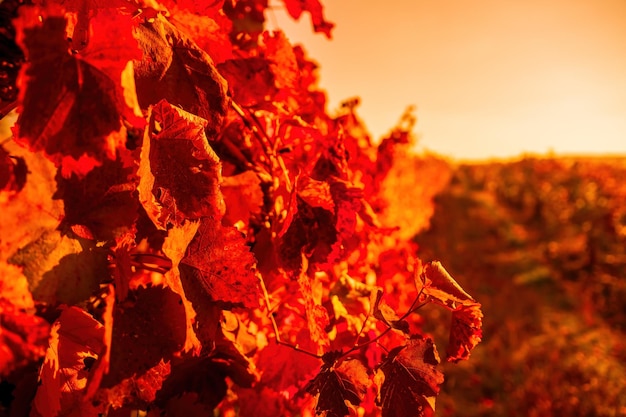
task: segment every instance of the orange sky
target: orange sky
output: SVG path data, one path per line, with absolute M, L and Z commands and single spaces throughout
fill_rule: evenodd
M 523 152 L 543 153 L 553 150 L 558 153 L 626 153 L 626 0 L 390 0 L 328 0 L 324 2 L 327 18 L 336 24 L 331 42 L 321 34 L 313 35 L 307 16 L 296 24 L 278 10 L 268 17 L 271 27 L 281 27 L 294 43 L 303 43 L 312 58 L 320 63 L 321 86 L 328 91 L 330 111 L 346 98 L 361 96 L 360 112 L 374 138 L 378 138 L 394 125 L 407 105 L 416 104 L 421 148 L 460 159 L 516 156 Z

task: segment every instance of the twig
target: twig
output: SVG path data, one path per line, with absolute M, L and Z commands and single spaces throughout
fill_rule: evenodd
M 251 112 L 245 110 L 234 101 L 231 98 L 231 106 L 240 117 L 244 123 L 253 133 L 262 146 L 263 152 L 270 162 L 273 168 L 279 168 L 282 172 L 288 190 L 292 189 L 291 181 L 290 179 L 284 162 L 280 156 L 275 154 L 271 140 L 261 125 L 257 117 Z
M 275 319 L 273 315 L 268 293 L 262 276 L 258 274 L 260 285 L 263 293 L 263 297 L 268 311 L 268 316 L 272 324 L 275 335 L 275 339 L 277 344 L 281 345 L 286 346 L 294 350 L 308 355 L 319 359 L 323 358 L 320 355 L 313 353 L 301 348 L 297 345 L 282 341 L 280 337 L 280 333 Z

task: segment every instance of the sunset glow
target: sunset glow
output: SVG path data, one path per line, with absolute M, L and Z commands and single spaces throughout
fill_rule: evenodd
M 408 105 L 417 105 L 419 147 L 459 159 L 475 159 L 516 156 L 522 153 L 593 154 L 626 154 L 626 2 L 620 0 L 594 1 L 544 1 L 505 2 L 490 0 L 467 2 L 444 0 L 435 2 L 419 0 L 386 2 L 337 0 L 325 4 L 326 16 L 336 24 L 331 41 L 312 31 L 307 17 L 294 24 L 277 6 L 268 17 L 270 25 L 285 31 L 292 42 L 304 44 L 311 57 L 320 63 L 321 87 L 327 90 L 331 112 L 343 100 L 356 96 L 362 99 L 359 111 L 375 139 L 385 134 Z

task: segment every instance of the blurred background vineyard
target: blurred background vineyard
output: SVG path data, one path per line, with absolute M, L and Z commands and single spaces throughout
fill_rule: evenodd
M 484 305 L 484 339 L 467 362 L 445 367 L 446 380 L 437 404 L 437 416 L 626 416 L 626 183 L 626 158 L 532 158 L 511 162 L 438 166 L 442 174 L 436 177 L 449 179 L 436 195 L 430 226 L 415 236 L 421 260 L 440 260 L 465 289 Z M 425 310 L 426 323 L 441 323 L 442 309 Z M 440 347 L 446 345 L 444 330 L 434 326 L 428 330 L 434 334 Z

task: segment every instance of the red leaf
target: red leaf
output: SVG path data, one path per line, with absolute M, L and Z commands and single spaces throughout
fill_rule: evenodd
M 349 414 L 349 410 L 346 401 L 353 406 L 358 406 L 367 390 L 370 383 L 365 366 L 360 361 L 353 359 L 342 361 L 338 366 L 334 362 L 334 358 L 330 357 L 322 367 L 320 372 L 314 379 L 309 382 L 305 388 L 306 391 L 313 395 L 319 395 L 315 412 L 319 415 L 326 412 L 325 416 L 330 417 L 342 417 Z
M 2 204 L 0 222 L 0 260 L 5 260 L 11 256 L 17 251 L 36 239 L 44 231 L 56 229 L 63 214 L 63 203 L 52 199 L 56 186 L 54 179 L 56 170 L 52 163 L 40 153 L 33 153 L 11 141 L 2 144 L 11 155 L 24 159 L 29 172 L 28 177 L 23 189 L 18 194 L 12 194 L 8 200 L 3 200 L 3 195 L 0 191 L 0 203 Z
M 223 6 L 224 0 L 166 0 L 162 2 L 169 8 L 177 7 L 178 9 L 188 10 L 193 13 L 201 16 L 212 15 L 218 12 Z
M 271 343 L 259 353 L 259 357 L 257 363 L 258 368 L 261 372 L 261 383 L 279 392 L 288 393 L 289 396 L 293 395 L 305 385 L 305 382 L 313 378 L 320 366 L 320 360 L 311 356 L 298 352 L 291 348 L 283 345 L 279 345 L 274 342 L 269 342 Z M 275 359 L 280 357 L 280 362 Z
M 400 320 L 400 318 L 395 311 L 395 310 L 385 303 L 382 299 L 382 290 L 378 290 L 375 296 L 375 301 L 373 309 L 374 313 L 373 312 L 374 317 L 380 320 L 388 326 L 395 329 L 399 330 L 406 334 L 410 333 L 409 332 L 409 323 L 405 320 Z M 370 297 L 373 298 L 374 294 Z
M 321 32 L 325 34 L 327 38 L 331 39 L 331 31 L 334 26 L 334 24 L 328 22 L 324 19 L 323 12 L 323 8 L 319 0 L 283 0 L 288 12 L 294 19 L 298 20 L 300 17 L 303 11 L 308 11 L 311 15 L 312 22 L 315 32 Z
M 93 410 L 89 410 L 89 404 L 83 403 L 83 397 L 88 378 L 93 364 L 105 350 L 104 341 L 104 327 L 86 312 L 76 307 L 65 308 L 52 328 L 49 345 L 40 373 L 40 384 L 33 402 L 35 415 L 46 417 L 56 416 L 60 414 L 69 415 L 74 412 L 84 416 L 97 415 Z
M 107 294 L 103 300 L 105 305 L 103 315 L 104 329 L 103 342 L 105 346 L 105 350 L 102 353 L 93 367 L 88 382 L 86 389 L 85 396 L 86 399 L 92 399 L 100 384 L 105 374 L 109 373 L 110 367 L 110 361 L 111 347 L 113 343 L 113 314 L 115 303 L 115 288 L 112 284 L 108 284 Z
M 33 314 L 34 303 L 28 287 L 28 283 L 20 268 L 0 261 L 0 376 L 6 376 L 12 371 L 33 361 L 40 359 L 45 354 L 50 326 L 45 320 Z
M 234 100 L 240 105 L 244 107 L 250 107 L 264 103 L 271 97 L 277 93 L 274 76 L 269 63 L 266 59 L 258 57 L 252 57 L 248 58 L 231 59 L 222 63 L 218 66 L 220 72 L 228 82 L 229 89 Z
M 89 395 L 93 395 L 94 401 L 99 401 L 117 408 L 127 404 L 143 405 L 153 402 L 159 389 L 170 372 L 169 360 L 183 348 L 185 337 L 185 314 L 179 297 L 168 288 L 154 287 L 139 289 L 130 293 L 126 301 L 115 306 L 112 312 L 104 314 L 107 327 L 105 338 L 112 341 L 110 349 L 96 365 L 92 381 L 88 387 Z M 94 393 L 99 372 L 106 372 L 105 365 L 109 367 L 109 372 L 103 377 L 100 389 Z M 112 330 L 108 327 L 113 322 Z M 101 363 L 108 359 L 108 364 Z
M 328 261 L 334 263 L 343 257 L 344 253 L 348 253 L 354 244 L 350 239 L 354 237 L 357 224 L 357 213 L 361 213 L 363 206 L 363 189 L 352 186 L 349 182 L 341 181 L 333 178 L 330 182 L 330 188 L 336 210 L 335 215 L 335 227 L 337 235 L 337 242 L 333 244 L 333 252 L 329 257 Z
M 298 277 L 298 282 L 301 294 L 304 299 L 304 309 L 310 334 L 311 341 L 316 343 L 319 346 L 328 346 L 330 342 L 326 329 L 329 324 L 329 319 L 327 310 L 321 304 L 321 300 L 317 300 L 313 293 L 311 282 L 314 280 L 307 275 L 308 262 L 304 254 L 302 258 L 303 267 L 301 272 Z
M 263 192 L 261 188 L 261 183 L 257 174 L 252 171 L 245 171 L 243 173 L 229 177 L 224 177 L 223 181 L 220 187 L 222 193 L 226 204 L 226 210 L 223 223 L 233 226 L 237 223 L 241 222 L 247 228 L 251 217 L 260 215 L 263 204 Z
M 439 304 L 454 310 L 460 305 L 469 305 L 477 303 L 449 274 L 443 267 L 440 262 L 434 261 L 425 265 L 421 276 L 423 283 L 423 294 L 428 295 L 432 299 Z
M 198 401 L 212 409 L 225 397 L 227 389 L 226 377 L 230 378 L 234 383 L 241 387 L 249 387 L 258 380 L 258 375 L 251 359 L 244 355 L 237 344 L 225 338 L 220 330 L 213 335 L 212 344 L 209 355 L 202 355 L 198 358 L 194 357 L 184 357 L 184 361 L 174 361 L 171 374 L 164 383 L 162 388 L 158 395 L 157 401 L 163 401 L 173 397 L 177 397 L 186 392 L 198 393 Z
M 187 352 L 191 350 L 196 354 L 200 352 L 202 346 L 200 341 L 194 330 L 194 322 L 196 317 L 196 313 L 184 289 L 180 274 L 179 265 L 185 254 L 190 243 L 197 232 L 199 226 L 199 222 L 186 222 L 181 226 L 175 226 L 170 229 L 162 245 L 162 251 L 171 261 L 171 269 L 167 271 L 164 277 L 166 282 L 170 289 L 180 296 L 182 304 L 185 310 L 186 332 L 186 336 L 183 351 Z M 213 342 L 211 338 L 209 342 Z
M 138 176 L 140 176 L 139 197 L 147 213 L 157 227 L 165 230 L 171 224 L 180 226 L 187 220 L 195 220 L 205 216 L 221 217 L 224 209 L 219 186 L 221 179 L 221 165 L 217 156 L 208 143 L 204 130 L 207 125 L 206 121 L 169 104 L 165 101 L 161 101 L 153 108 L 150 118 L 150 124 L 145 133 Z
M 96 394 L 94 400 L 112 407 L 113 409 L 122 407 L 126 405 L 136 409 L 154 403 L 158 393 L 169 374 L 171 369 L 170 363 L 160 360 L 157 364 L 139 374 L 133 375 L 120 381 L 115 385 L 109 388 L 100 389 Z
M 33 296 L 37 301 L 46 302 L 52 305 L 59 304 L 75 304 L 88 299 L 99 286 L 102 280 L 106 278 L 108 273 L 107 251 L 93 242 L 73 238 L 56 231 L 45 231 L 35 240 L 18 251 L 10 258 L 10 262 L 24 268 L 24 273 L 30 281 L 30 286 Z
M 234 49 L 229 37 L 233 24 L 222 12 L 199 13 L 199 15 L 190 11 L 191 7 L 187 10 L 180 10 L 184 6 L 180 4 L 170 19 L 178 29 L 185 32 L 197 45 L 201 49 L 208 54 L 216 65 L 233 58 L 233 53 Z M 199 2 L 188 0 L 184 3 L 191 3 L 196 6 Z
M 250 251 L 242 234 L 234 228 L 221 226 L 220 222 L 210 218 L 204 218 L 194 239 L 189 246 L 187 255 L 182 259 L 180 267 L 185 278 L 199 281 L 206 292 L 213 300 L 227 306 L 243 306 L 247 308 L 254 308 L 258 306 L 259 290 L 257 278 L 254 271 L 256 260 Z
M 423 284 L 423 294 L 428 295 L 433 302 L 453 310 L 449 341 L 446 351 L 447 355 L 446 361 L 455 362 L 468 359 L 471 351 L 480 341 L 482 336 L 482 318 L 481 305 L 474 300 L 448 273 L 439 262 L 432 262 L 425 265 L 421 277 Z
M 292 47 L 288 40 L 281 31 L 271 33 L 265 31 L 263 38 L 266 47 L 265 56 L 269 63 L 270 69 L 274 76 L 274 86 L 279 89 L 296 87 L 299 75 L 298 63 Z
M 59 173 L 56 178 L 58 187 L 54 198 L 63 200 L 65 211 L 64 224 L 69 225 L 76 234 L 83 238 L 101 241 L 112 241 L 132 229 L 137 218 L 138 203 L 135 195 L 137 178 L 136 173 L 136 164 L 127 150 L 123 149 L 115 161 L 106 160 L 82 178 L 74 174 L 68 178 L 64 178 Z
M 440 386 L 444 379 L 442 373 L 436 369 L 439 359 L 436 349 L 431 339 L 411 338 L 406 345 L 392 349 L 387 358 L 381 365 L 377 375 L 377 379 L 384 379 L 379 389 L 378 403 L 382 406 L 382 417 L 421 417 L 425 415 L 425 409 L 435 410 L 435 398 L 439 392 Z
M 136 63 L 135 69 L 137 94 L 141 108 L 147 108 L 164 99 L 209 122 L 205 127 L 209 136 L 214 135 L 219 129 L 227 110 L 226 83 L 217 71 L 209 55 L 203 51 L 189 38 L 166 20 L 163 16 L 159 15 L 153 21 L 142 24 L 136 30 L 135 35 L 144 54 L 142 61 Z
M 123 147 L 125 140 L 120 119 L 121 115 L 137 124 L 142 120 L 135 116 L 132 97 L 134 93 L 131 67 L 129 61 L 140 57 L 140 52 L 131 36 L 131 18 L 111 13 L 101 12 L 93 21 L 95 36 L 91 40 L 88 47 L 79 53 L 73 55 L 65 38 L 66 19 L 47 10 L 23 6 L 15 23 L 18 33 L 18 42 L 25 51 L 29 62 L 23 67 L 19 80 L 21 108 L 16 130 L 16 138 L 34 150 L 44 150 L 57 165 L 63 164 L 65 173 L 74 172 L 84 174 L 107 158 L 115 160 L 117 147 Z
M 480 308 L 480 304 L 474 304 L 476 305 L 462 306 L 452 312 L 452 318 L 449 342 L 446 351 L 446 360 L 450 362 L 455 362 L 468 359 L 473 348 L 481 341 L 482 335 L 482 319 L 483 315 Z
M 327 264 L 329 255 L 333 252 L 333 246 L 337 241 L 337 232 L 334 226 L 335 222 L 333 213 L 321 208 L 312 207 L 298 196 L 296 206 L 288 209 L 296 214 L 287 214 L 293 217 L 288 227 L 280 239 L 277 254 L 283 268 L 292 273 L 299 274 L 302 267 L 302 253 L 306 255 L 311 264 Z
M 236 392 L 239 402 L 239 415 L 242 417 L 269 417 L 284 416 L 289 415 L 285 411 L 287 399 L 278 392 L 266 387 L 257 387 L 250 389 L 237 389 Z
M 167 404 L 172 407 L 172 400 L 180 397 L 185 398 L 189 401 L 196 400 L 198 404 L 204 405 L 208 409 L 213 410 L 222 400 L 226 394 L 228 388 L 225 381 L 226 375 L 215 368 L 214 363 L 209 357 L 185 357 L 185 360 L 173 365 L 171 369 L 171 373 L 165 381 L 157 394 L 156 400 L 158 404 Z M 174 415 L 180 415 L 175 410 Z M 198 395 L 190 396 L 191 393 Z
M 334 213 L 335 211 L 335 203 L 331 194 L 331 188 L 328 182 L 315 180 L 308 176 L 304 175 L 299 175 L 296 183 L 297 195 L 312 207 L 318 207 Z

